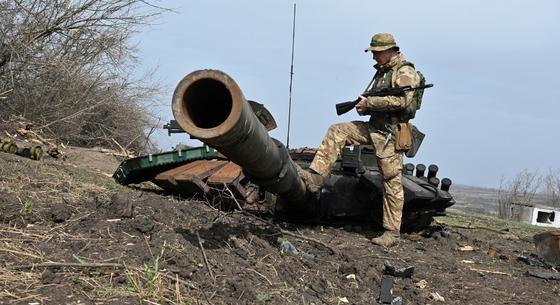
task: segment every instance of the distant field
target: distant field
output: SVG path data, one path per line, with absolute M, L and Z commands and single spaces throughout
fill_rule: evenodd
M 450 192 L 454 197 L 457 202 L 453 208 L 457 209 L 477 213 L 488 215 L 497 215 L 498 211 L 498 189 L 475 187 L 455 184 L 451 188 Z
M 456 184 L 451 187 L 450 192 L 457 202 L 453 208 L 460 210 L 488 215 L 498 215 L 498 189 L 478 187 L 476 187 Z M 534 203 L 539 205 L 548 206 L 545 194 L 536 194 L 534 197 Z

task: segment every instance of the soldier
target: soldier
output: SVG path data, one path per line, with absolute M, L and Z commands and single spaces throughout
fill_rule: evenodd
M 343 148 L 348 145 L 372 144 L 376 152 L 378 166 L 383 178 L 383 224 L 384 232 L 378 237 L 371 239 L 374 244 L 385 246 L 392 246 L 397 242 L 400 235 L 400 229 L 404 197 L 401 176 L 403 164 L 403 152 L 395 149 L 394 137 L 390 136 L 396 129 L 396 124 L 408 122 L 414 116 L 417 106 L 419 97 L 412 90 L 401 96 L 369 97 L 360 96 L 359 101 L 355 108 L 359 115 L 370 115 L 369 122 L 355 121 L 331 125 L 318 150 L 308 171 L 301 171 L 300 175 L 305 182 L 310 192 L 318 192 Z M 372 37 L 370 45 L 364 52 L 372 51 L 373 59 L 378 63 L 374 66 L 377 71 L 367 89 L 403 86 L 418 86 L 421 80 L 412 63 L 406 61 L 404 57 L 391 34 L 379 33 Z

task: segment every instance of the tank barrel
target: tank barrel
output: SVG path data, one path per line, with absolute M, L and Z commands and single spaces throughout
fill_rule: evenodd
M 173 114 L 180 127 L 193 137 L 216 149 L 232 161 L 241 166 L 244 172 L 252 182 L 266 188 L 271 192 L 277 194 L 288 202 L 297 203 L 302 203 L 307 200 L 306 187 L 297 173 L 296 167 L 291 159 L 287 150 L 282 143 L 270 137 L 264 125 L 258 120 L 234 79 L 220 70 L 198 70 L 187 75 L 178 84 L 174 92 L 172 102 Z

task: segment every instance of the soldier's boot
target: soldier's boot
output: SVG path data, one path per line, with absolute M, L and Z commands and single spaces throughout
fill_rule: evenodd
M 297 172 L 304 182 L 308 191 L 312 193 L 316 193 L 320 192 L 321 188 L 325 182 L 325 178 L 311 169 L 304 170 L 300 166 L 296 164 Z
M 385 247 L 390 247 L 394 245 L 399 241 L 400 233 L 397 231 L 393 231 L 385 230 L 382 235 L 379 236 L 371 239 L 371 243 Z

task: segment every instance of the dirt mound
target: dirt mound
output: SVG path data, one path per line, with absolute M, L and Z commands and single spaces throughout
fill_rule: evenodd
M 0 292 L 0 304 L 312 304 L 377 304 L 385 260 L 397 267 L 415 266 L 413 277 L 395 279 L 394 294 L 402 296 L 407 304 L 557 304 L 560 294 L 559 283 L 527 276 L 526 271 L 546 271 L 545 267 L 529 266 L 516 258 L 535 251 L 527 237 L 541 229 L 461 214 L 451 214 L 427 231 L 405 236 L 396 247 L 385 249 L 372 245 L 368 240 L 377 233 L 363 227 L 309 227 L 275 222 L 271 219 L 243 212 L 224 213 L 209 207 L 203 202 L 178 198 L 140 189 L 120 187 L 104 174 L 110 167 L 92 169 L 92 162 L 80 162 L 81 153 L 67 161 L 55 160 L 35 161 L 0 153 Z M 102 165 L 112 164 L 112 159 L 95 156 Z M 433 300 L 436 292 L 444 298 L 444 302 Z

